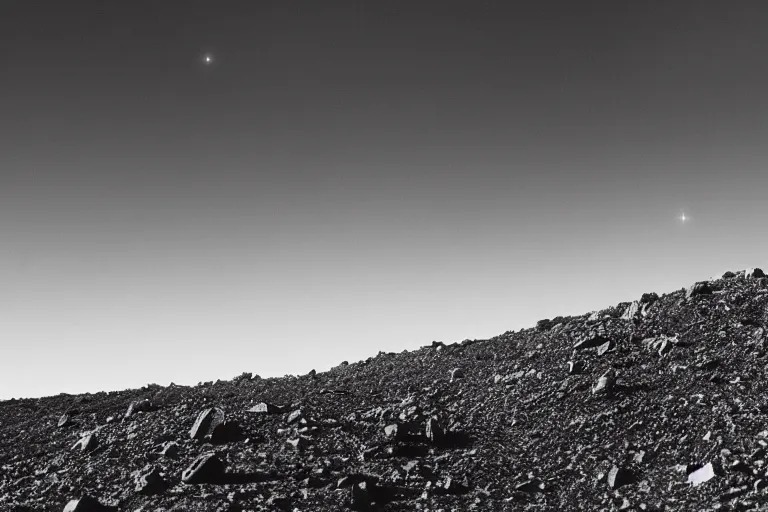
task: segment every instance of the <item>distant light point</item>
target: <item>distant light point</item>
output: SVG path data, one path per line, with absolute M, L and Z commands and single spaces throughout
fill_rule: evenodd
M 687 218 L 685 214 L 686 213 L 681 213 L 680 219 L 682 223 L 686 222 Z
M 208 65 L 212 64 L 214 59 L 213 60 L 213 56 L 211 54 L 207 54 L 203 56 L 203 62 Z

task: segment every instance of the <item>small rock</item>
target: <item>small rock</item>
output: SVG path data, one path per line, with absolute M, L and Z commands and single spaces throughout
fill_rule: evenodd
M 711 294 L 712 290 L 709 285 L 705 280 L 704 282 L 698 282 L 693 285 L 686 290 L 686 298 L 690 298 L 694 296 L 701 295 Z
M 165 444 L 162 449 L 160 453 L 163 456 L 169 458 L 174 458 L 179 454 L 179 449 L 177 443 L 170 441 Z
M 152 403 L 147 399 L 139 401 L 135 401 L 130 404 L 127 411 L 126 410 L 125 418 L 129 418 L 136 413 L 141 412 L 150 412 L 153 408 Z
M 160 471 L 156 468 L 148 468 L 139 475 L 136 483 L 135 492 L 145 495 L 150 495 L 161 494 L 167 489 L 168 485 L 161 476 Z
M 294 450 L 298 451 L 302 451 L 309 446 L 309 441 L 304 437 L 300 436 L 293 439 L 289 439 L 285 442 L 294 448 Z
M 260 414 L 265 414 L 269 415 L 274 414 L 280 414 L 285 412 L 283 407 L 278 406 L 271 403 L 262 402 L 255 405 L 248 409 L 248 412 Z
M 634 475 L 631 470 L 614 466 L 613 466 L 609 472 L 607 481 L 610 488 L 615 489 L 634 482 Z
M 225 466 L 215 453 L 207 453 L 200 456 L 186 469 L 182 472 L 182 481 L 187 484 L 218 483 L 222 481 L 225 473 Z
M 61 416 L 60 417 L 57 423 L 57 428 L 62 428 L 71 424 L 71 417 L 67 414 L 66 413 Z
M 301 409 L 297 409 L 293 411 L 289 414 L 289 415 L 286 422 L 287 424 L 291 424 L 296 422 L 301 418 L 303 413 Z
M 687 482 L 691 484 L 695 487 L 715 477 L 716 473 L 714 467 L 712 463 L 708 463 L 700 468 L 688 474 Z
M 222 444 L 238 440 L 242 437 L 242 431 L 239 424 L 236 421 L 229 420 L 216 424 L 211 430 L 209 437 L 211 443 L 218 444 Z
M 437 417 L 434 416 L 427 419 L 425 427 L 425 434 L 428 440 L 433 444 L 441 444 L 445 437 L 445 431 L 440 424 Z
M 115 510 L 117 508 L 101 504 L 98 500 L 87 495 L 85 495 L 77 500 L 71 500 L 64 508 L 63 512 L 110 512 Z
M 451 382 L 452 382 L 457 379 L 463 378 L 464 377 L 464 373 L 462 369 L 460 368 L 454 368 L 450 373 L 450 378 Z
M 531 479 L 516 485 L 514 490 L 531 494 L 539 492 L 543 492 L 545 488 L 545 484 L 539 480 L 535 479 Z
M 351 489 L 351 508 L 355 510 L 368 510 L 373 504 L 373 499 L 372 494 L 369 489 L 369 484 L 365 480 L 354 484 Z
M 190 431 L 190 438 L 199 440 L 203 440 L 217 425 L 224 422 L 225 414 L 221 408 L 216 407 L 205 409 L 199 413 Z
M 758 279 L 764 277 L 766 277 L 763 271 L 759 268 L 751 268 L 746 270 L 745 274 L 745 278 L 750 279 Z
M 598 347 L 608 341 L 607 339 L 601 336 L 597 335 L 592 335 L 581 340 L 575 344 L 573 348 L 576 350 Z
M 568 361 L 568 374 L 571 375 L 576 375 L 580 374 L 583 370 L 585 365 L 581 362 L 577 361 L 576 362 L 572 361 Z
M 601 356 L 605 354 L 610 350 L 612 349 L 614 345 L 612 341 L 610 340 L 598 346 L 597 351 L 598 356 Z
M 592 389 L 592 394 L 611 394 L 615 383 L 615 374 L 614 370 L 610 369 L 603 374 L 598 380 Z
M 98 439 L 95 433 L 91 433 L 86 435 L 81 438 L 73 445 L 72 449 L 78 449 L 83 452 L 89 452 L 94 450 L 98 445 Z

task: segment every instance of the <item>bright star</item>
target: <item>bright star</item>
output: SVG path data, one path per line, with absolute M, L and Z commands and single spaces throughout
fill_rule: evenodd
M 687 218 L 684 212 L 682 212 L 680 218 L 681 222 L 686 222 Z
M 204 54 L 203 60 L 205 64 L 212 64 L 213 62 L 213 56 L 210 54 L 206 54 L 205 56 Z

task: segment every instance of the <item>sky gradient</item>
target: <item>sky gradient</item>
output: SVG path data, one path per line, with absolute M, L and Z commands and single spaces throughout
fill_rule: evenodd
M 768 264 L 762 228 L 768 214 L 767 33 L 768 7 L 765 2 L 655 1 L 384 2 L 206 1 L 3 1 L 0 9 L 0 399 L 226 379 L 248 370 L 263 377 L 321 371 L 386 351 L 412 350 L 431 342 L 489 337 L 559 315 L 579 314 L 637 298 L 644 292 L 669 292 L 724 271 Z

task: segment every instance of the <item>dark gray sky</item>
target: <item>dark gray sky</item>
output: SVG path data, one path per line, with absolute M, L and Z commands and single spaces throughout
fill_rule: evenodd
M 667 292 L 722 271 L 764 264 L 767 245 L 762 236 L 767 186 L 768 5 L 761 1 L 380 1 L 63 1 L 1 0 L 0 11 L 0 398 L 230 378 L 246 370 L 266 376 L 304 373 L 388 351 L 414 349 L 431 341 L 489 337 L 552 316 L 588 312 L 652 291 Z

